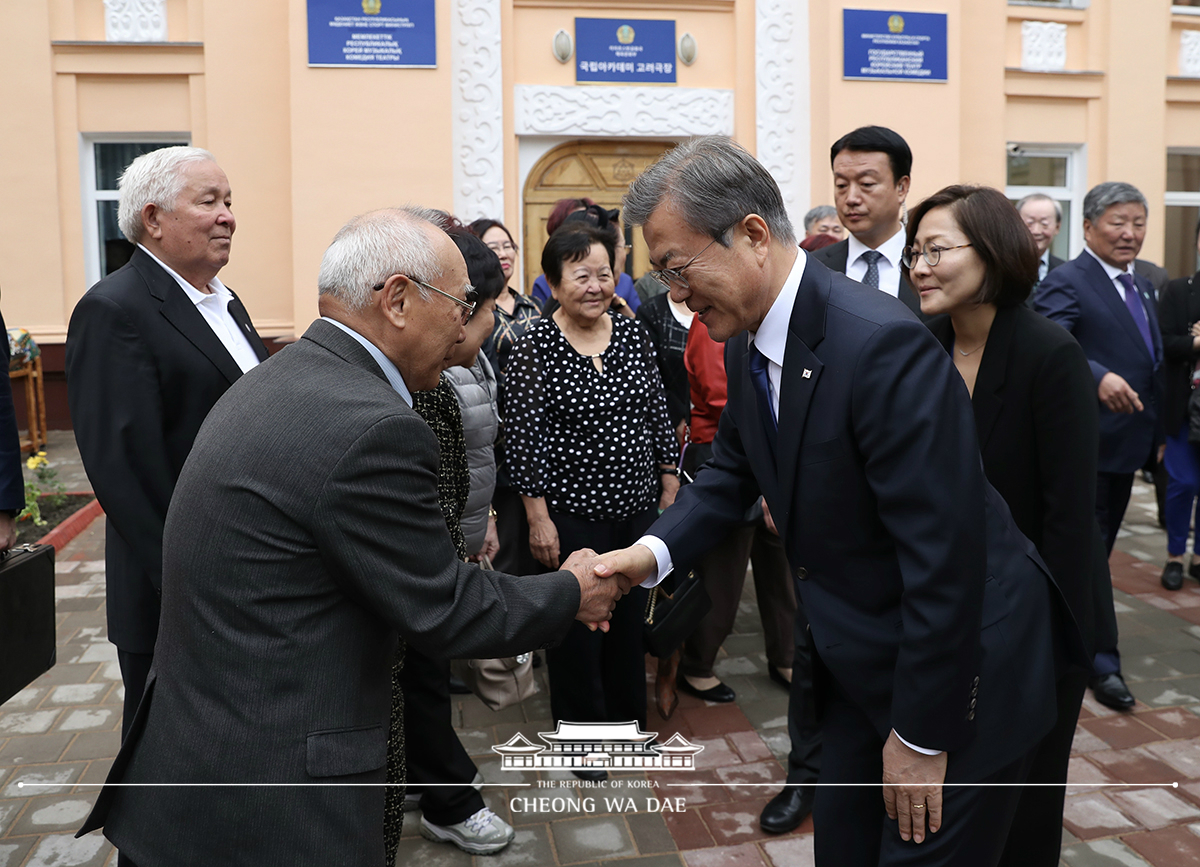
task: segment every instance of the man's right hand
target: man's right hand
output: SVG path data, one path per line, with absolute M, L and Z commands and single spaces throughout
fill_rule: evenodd
M 595 567 L 595 574 L 604 578 L 615 578 L 622 581 L 629 587 L 640 584 L 648 578 L 657 574 L 658 564 L 652 551 L 645 546 L 636 544 L 629 547 L 609 552 L 599 558 L 599 562 Z
M 1138 395 L 1121 376 L 1110 371 L 1103 376 L 1099 384 L 1098 391 L 1099 400 L 1112 412 L 1127 414 L 1143 411 L 1144 407 L 1140 400 Z
M 619 599 L 628 592 L 629 585 L 619 580 L 598 577 L 596 569 L 598 555 L 592 549 L 582 549 L 571 554 L 561 568 L 573 573 L 580 585 L 580 605 L 576 618 L 593 630 L 600 628 L 603 632 L 608 632 L 608 625 L 614 606 Z

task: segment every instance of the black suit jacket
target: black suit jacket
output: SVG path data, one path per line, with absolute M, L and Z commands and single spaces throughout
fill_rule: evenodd
M 1047 275 L 1052 271 L 1064 264 L 1067 260 L 1062 259 L 1051 253 L 1048 258 L 1047 267 Z M 1024 305 L 1030 309 L 1034 309 L 1035 299 L 1039 289 L 1040 283 L 1034 285 Z
M 986 477 L 1007 502 L 1018 529 L 1034 543 L 1059 586 L 1088 648 L 1116 646 L 1116 628 L 1106 551 L 1094 514 L 1098 441 L 1098 413 L 1093 380 L 1085 354 L 1074 339 L 1060 327 L 1022 306 L 998 309 L 981 360 L 971 400 Z M 928 326 L 952 357 L 954 334 L 950 319 L 943 319 Z
M 848 240 L 844 240 L 808 254 L 827 267 L 845 275 L 848 264 Z M 902 271 L 900 277 L 898 298 L 915 315 L 923 321 L 927 321 L 928 317 L 921 313 L 919 296 L 905 277 Z
M 391 387 L 377 363 L 353 337 L 319 319 L 301 339 L 241 378 L 214 407 L 198 436 L 179 481 L 166 523 L 161 632 L 146 691 L 107 781 L 131 783 L 285 783 L 278 787 L 105 787 L 82 831 L 104 825 L 106 834 L 134 864 L 378 867 L 384 863 L 384 783 L 396 633 L 431 658 L 512 656 L 560 639 L 572 622 L 581 600 L 577 581 L 569 571 L 518 579 L 459 561 L 437 499 L 439 448 L 433 432 Z
M 914 744 L 949 751 L 948 781 L 977 780 L 1024 755 L 1054 724 L 1056 668 L 1052 623 L 1056 591 L 1032 544 L 1018 532 L 1003 500 L 985 479 L 978 450 L 973 413 L 963 381 L 932 334 L 895 300 L 808 260 L 793 307 L 782 374 L 777 454 L 772 450 L 749 372 L 746 334 L 727 341 L 728 401 L 713 444 L 713 460 L 649 531 L 667 544 L 677 568 L 693 562 L 737 521 L 761 491 L 768 502 L 794 569 L 816 652 L 844 695 L 870 719 L 881 739 L 893 728 Z M 1075 657 L 1087 661 L 1073 625 L 1061 634 L 1074 641 Z
M 211 407 L 242 374 L 238 365 L 177 282 L 139 247 L 127 264 L 95 285 L 77 304 L 71 316 L 66 347 L 68 398 L 76 439 L 87 474 L 106 513 L 106 571 L 109 638 L 124 652 L 152 653 L 157 634 L 162 567 L 162 533 L 173 489 L 195 437 Z M 260 361 L 269 354 L 236 296 L 227 308 L 243 330 Z
M 3 342 L 5 359 L 2 380 L 0 384 L 0 510 L 21 511 L 24 507 L 24 484 L 22 472 L 21 452 L 11 385 L 7 372 L 11 358 L 6 326 L 0 315 L 0 338 Z M 31 413 L 33 407 L 26 407 Z
M 1175 436 L 1187 419 L 1188 402 L 1191 396 L 1191 376 L 1196 363 L 1200 358 L 1200 353 L 1193 349 L 1193 338 L 1190 333 L 1191 325 L 1200 320 L 1200 272 L 1193 276 L 1169 281 L 1159 300 L 1159 321 L 1162 335 L 1165 375 L 1164 423 L 1166 435 Z

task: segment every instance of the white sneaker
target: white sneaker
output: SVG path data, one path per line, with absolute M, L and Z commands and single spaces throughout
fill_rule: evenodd
M 432 824 L 422 815 L 419 832 L 427 839 L 437 842 L 451 842 L 464 851 L 475 854 L 493 854 L 505 848 L 513 839 L 515 835 L 514 829 L 500 818 L 491 810 L 485 807 L 460 823 L 445 826 Z

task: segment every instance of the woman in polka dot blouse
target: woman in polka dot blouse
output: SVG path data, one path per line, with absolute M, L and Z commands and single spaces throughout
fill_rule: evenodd
M 526 333 L 509 358 L 505 419 L 511 473 L 529 518 L 531 553 L 549 569 L 555 569 L 568 553 L 586 546 L 603 552 L 631 545 L 672 501 L 679 484 L 675 471 L 677 452 L 662 383 L 648 336 L 635 321 L 608 312 L 615 289 L 613 233 L 580 222 L 561 228 L 548 240 L 541 262 L 559 309 Z M 647 591 L 637 587 L 616 605 L 609 633 L 592 632 L 576 622 L 561 645 L 548 651 L 551 708 L 555 719 L 575 722 L 638 721 L 645 726 L 646 694 L 641 624 Z M 604 771 L 580 771 L 578 776 L 603 777 Z

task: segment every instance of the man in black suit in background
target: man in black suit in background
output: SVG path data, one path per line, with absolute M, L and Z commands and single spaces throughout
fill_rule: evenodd
M 832 270 L 843 273 L 859 282 L 898 298 L 916 315 L 924 320 L 918 297 L 900 271 L 900 258 L 905 242 L 902 214 L 910 184 L 912 153 L 904 139 L 892 130 L 878 126 L 867 126 L 852 131 L 834 143 L 831 149 L 831 161 L 835 186 L 835 203 L 840 220 L 849 232 L 849 238 L 813 252 L 812 257 Z
M 1049 196 L 1041 193 L 1034 193 L 1021 198 L 1016 204 L 1016 208 L 1036 244 L 1040 258 L 1039 262 L 1038 285 L 1044 280 L 1049 272 L 1064 264 L 1064 260 L 1050 253 L 1050 246 L 1061 229 L 1062 209 L 1058 202 Z M 1037 289 L 1036 285 L 1026 303 L 1031 309 Z
M 143 691 L 158 632 L 163 550 L 162 537 L 167 510 L 177 479 L 199 429 L 212 406 L 240 376 L 268 355 L 241 302 L 216 277 L 228 260 L 235 222 L 228 179 L 207 150 L 170 146 L 135 158 L 120 179 L 119 225 L 126 238 L 137 247 L 128 263 L 96 284 L 78 303 L 71 317 L 66 349 L 69 406 L 82 461 L 106 514 L 106 572 L 109 639 L 116 645 L 125 689 L 122 732 L 125 737 Z

